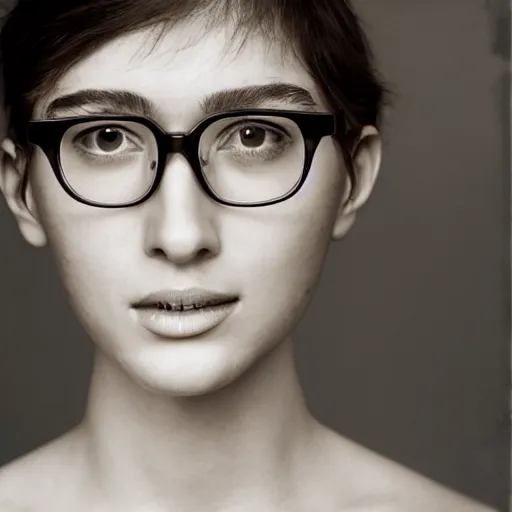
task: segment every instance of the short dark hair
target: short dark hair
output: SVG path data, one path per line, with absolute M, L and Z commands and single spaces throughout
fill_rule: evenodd
M 206 30 L 226 21 L 234 26 L 234 35 L 241 35 L 244 42 L 251 33 L 259 31 L 272 38 L 279 37 L 286 47 L 292 51 L 312 76 L 332 111 L 348 130 L 337 135 L 350 177 L 354 179 L 351 154 L 355 142 L 363 126 L 368 125 L 379 127 L 387 89 L 375 70 L 372 52 L 357 16 L 348 0 L 19 0 L 16 6 L 5 19 L 0 38 L 0 57 L 3 69 L 4 85 L 4 97 L 9 135 L 22 148 L 28 152 L 25 134 L 26 125 L 33 114 L 33 108 L 38 99 L 49 93 L 63 75 L 75 64 L 109 41 L 133 31 L 154 27 L 163 28 L 159 37 L 164 35 L 165 30 L 180 22 L 194 19 L 202 14 L 207 23 Z

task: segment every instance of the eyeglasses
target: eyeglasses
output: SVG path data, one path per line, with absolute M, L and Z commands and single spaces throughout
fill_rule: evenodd
M 336 120 L 334 114 L 262 109 L 249 109 L 214 114 L 205 118 L 188 133 L 168 133 L 150 119 L 142 116 L 107 115 L 84 116 L 32 121 L 28 123 L 28 141 L 40 147 L 47 157 L 59 183 L 72 198 L 86 205 L 105 208 L 119 208 L 135 206 L 147 200 L 159 188 L 169 154 L 180 153 L 186 158 L 204 192 L 215 201 L 228 206 L 253 207 L 275 204 L 290 198 L 298 192 L 307 178 L 315 152 L 322 138 L 336 134 Z

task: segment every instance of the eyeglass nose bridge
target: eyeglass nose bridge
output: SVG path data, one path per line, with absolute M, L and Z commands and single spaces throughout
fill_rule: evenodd
M 173 155 L 177 154 L 181 154 L 192 168 L 196 175 L 200 174 L 199 164 L 194 157 L 194 141 L 190 141 L 190 135 L 183 132 L 177 132 L 175 133 L 166 133 L 163 141 L 163 145 L 159 149 L 161 161 L 161 172 L 163 173 L 166 164 Z
M 172 133 L 167 135 L 167 144 L 166 151 L 167 149 L 167 154 L 180 153 L 186 156 L 186 149 L 185 145 L 186 135 L 185 133 Z

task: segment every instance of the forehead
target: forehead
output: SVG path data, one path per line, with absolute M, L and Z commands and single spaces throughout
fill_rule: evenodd
M 244 45 L 240 47 L 230 28 L 221 26 L 206 32 L 201 30 L 201 26 L 197 23 L 181 24 L 167 31 L 157 43 L 154 38 L 154 31 L 146 30 L 125 35 L 112 41 L 81 61 L 63 76 L 56 88 L 36 110 L 43 110 L 54 98 L 85 89 L 102 89 L 127 90 L 145 97 L 158 107 L 163 119 L 172 118 L 174 122 L 178 122 L 192 112 L 197 112 L 201 101 L 218 91 L 243 87 L 287 82 L 308 90 L 319 105 L 324 104 L 312 78 L 291 52 L 276 42 L 270 42 L 257 33 L 250 34 Z

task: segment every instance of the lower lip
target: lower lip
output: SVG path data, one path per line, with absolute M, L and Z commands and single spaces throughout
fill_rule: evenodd
M 219 305 L 186 311 L 170 311 L 153 308 L 136 308 L 135 311 L 141 324 L 148 330 L 154 334 L 165 338 L 176 339 L 180 339 L 194 337 L 209 331 L 216 327 L 226 319 L 231 313 L 239 301 Z

